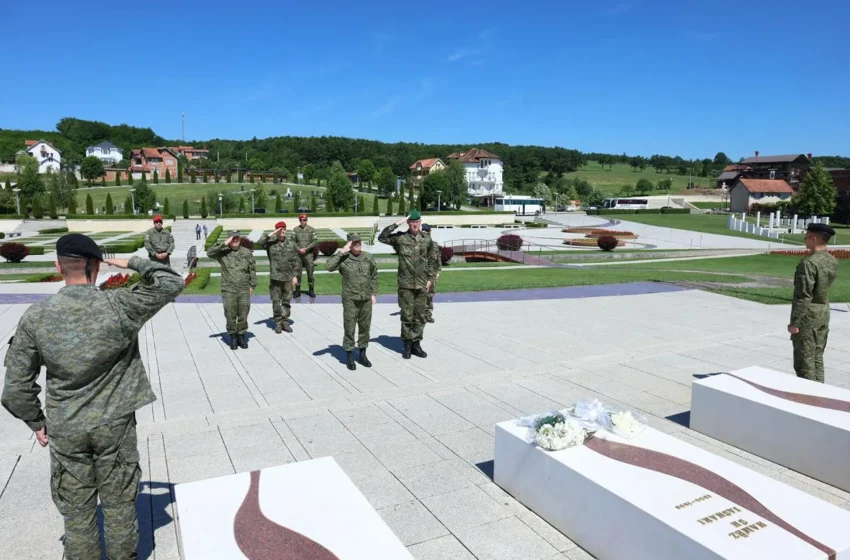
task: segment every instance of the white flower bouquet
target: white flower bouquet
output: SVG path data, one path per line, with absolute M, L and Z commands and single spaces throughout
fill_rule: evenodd
M 529 428 L 529 434 L 526 440 L 535 444 L 540 447 L 549 451 L 556 451 L 583 444 L 587 436 L 586 432 L 579 421 L 566 415 L 562 412 L 550 412 L 550 413 L 522 418 L 518 420 L 518 424 Z
M 627 439 L 631 439 L 643 432 L 647 425 L 647 419 L 642 415 L 625 410 L 608 410 L 599 416 L 600 425 L 610 432 L 616 435 Z

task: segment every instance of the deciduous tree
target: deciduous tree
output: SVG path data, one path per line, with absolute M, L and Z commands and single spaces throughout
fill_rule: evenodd
M 823 164 L 818 160 L 808 171 L 799 188 L 799 192 L 793 201 L 799 215 L 812 217 L 817 216 L 831 216 L 835 208 L 837 194 L 832 176 L 824 168 Z
M 80 169 L 81 176 L 87 180 L 89 186 L 92 185 L 93 180 L 104 175 L 104 166 L 102 161 L 98 158 L 94 156 L 87 156 L 82 162 Z

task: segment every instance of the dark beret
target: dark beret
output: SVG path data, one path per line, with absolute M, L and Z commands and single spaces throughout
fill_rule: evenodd
M 815 223 L 810 223 L 807 227 L 807 231 L 810 232 L 826 235 L 830 238 L 835 235 L 835 230 L 829 226 L 825 224 Z
M 82 234 L 73 233 L 60 237 L 56 244 L 56 252 L 58 257 L 72 257 L 90 259 L 96 259 L 103 262 L 103 256 L 101 250 L 94 240 Z

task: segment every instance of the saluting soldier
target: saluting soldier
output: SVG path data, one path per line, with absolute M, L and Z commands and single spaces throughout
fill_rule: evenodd
M 288 225 L 283 221 L 275 223 L 275 229 L 271 236 L 263 234 L 257 242 L 257 247 L 266 251 L 270 264 L 270 296 L 272 300 L 275 328 L 275 332 L 279 334 L 283 332 L 291 333 L 292 329 L 288 322 L 291 312 L 291 301 L 294 287 L 297 283 L 301 264 L 294 236 L 287 237 L 286 230 Z
M 238 230 L 231 230 L 225 243 L 218 244 L 207 250 L 207 255 L 219 262 L 221 269 L 221 292 L 226 322 L 226 327 L 230 340 L 230 349 L 235 350 L 239 347 L 247 349 L 247 334 L 248 324 L 247 319 L 250 309 L 250 298 L 257 284 L 256 277 L 256 262 L 251 250 L 242 245 L 242 239 Z
M 342 276 L 342 297 L 344 330 L 343 347 L 347 354 L 347 366 L 350 371 L 356 369 L 353 353 L 355 346 L 355 329 L 360 330 L 356 345 L 359 349 L 358 363 L 366 367 L 372 366 L 365 353 L 370 340 L 370 331 L 372 315 L 372 307 L 376 302 L 378 287 L 378 268 L 372 255 L 362 250 L 362 238 L 357 234 L 348 234 L 346 245 L 327 260 L 327 271 L 332 272 L 339 270 Z
M 175 245 L 172 233 L 168 230 L 163 228 L 163 217 L 157 214 L 153 219 L 154 227 L 148 230 L 145 235 L 144 242 L 144 246 L 149 256 L 150 260 L 170 266 L 170 255 L 173 253 Z
M 383 243 L 393 246 L 398 254 L 398 299 L 401 310 L 401 337 L 404 345 L 402 354 L 404 359 L 410 359 L 412 354 L 424 359 L 428 356 L 421 347 L 421 341 L 424 335 L 425 311 L 427 304 L 427 294 L 433 284 L 436 273 L 432 251 L 431 239 L 421 232 L 421 216 L 418 210 L 412 210 L 407 217 L 383 229 L 378 239 Z M 395 230 L 406 221 L 409 230 L 395 235 Z
M 307 275 L 309 289 L 308 295 L 311 299 L 316 297 L 314 289 L 314 256 L 313 251 L 318 242 L 316 232 L 313 227 L 308 225 L 308 216 L 302 213 L 299 217 L 299 225 L 294 228 L 294 233 L 302 269 L 306 271 Z M 301 272 L 299 269 L 297 285 L 293 297 L 298 298 L 301 296 Z
M 102 555 L 96 513 L 99 499 L 102 509 L 106 558 L 117 560 L 136 559 L 138 539 L 136 502 L 141 474 L 137 444 L 135 411 L 156 400 L 139 352 L 138 333 L 145 323 L 180 293 L 185 285 L 180 275 L 165 265 L 138 258 L 104 260 L 96 243 L 82 234 L 68 234 L 56 241 L 57 265 L 66 285 L 55 295 L 32 305 L 22 316 L 5 359 L 6 373 L 1 405 L 32 429 L 40 446 L 50 446 L 52 500 L 64 518 L 64 553 L 67 560 L 100 559 Z M 144 280 L 129 288 L 101 291 L 94 286 L 102 261 L 108 265 L 137 271 Z M 42 364 L 46 369 L 45 409 L 41 406 L 37 381 Z
M 442 259 L 439 245 L 431 237 L 431 228 L 429 224 L 422 224 L 421 229 L 431 239 L 432 245 L 432 258 L 435 259 L 434 264 L 436 271 L 433 282 L 427 294 L 427 303 L 425 315 L 426 322 L 430 323 L 434 323 L 433 312 L 434 306 L 433 302 L 437 287 L 437 281 L 440 275 L 442 267 Z
M 827 245 L 829 240 L 835 233 L 834 229 L 824 224 L 809 224 L 805 240 L 809 254 L 798 264 L 795 275 L 795 284 L 790 321 L 788 328 L 793 346 L 794 368 L 797 376 L 824 383 L 823 355 L 827 342 L 829 327 L 830 311 L 828 289 L 837 277 L 838 267 L 836 259 L 829 254 Z

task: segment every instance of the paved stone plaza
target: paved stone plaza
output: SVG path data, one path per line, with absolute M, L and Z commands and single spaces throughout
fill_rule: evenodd
M 791 373 L 791 347 L 786 331 L 788 306 L 768 306 L 698 291 L 678 291 L 602 297 L 599 289 L 574 298 L 553 290 L 551 299 L 515 300 L 441 303 L 438 295 L 435 324 L 427 326 L 423 347 L 430 357 L 405 361 L 400 356 L 398 307 L 387 302 L 376 306 L 369 356 L 375 367 L 349 372 L 341 361 L 342 309 L 336 302 L 293 305 L 293 335 L 274 335 L 269 303 L 252 305 L 250 349 L 231 352 L 222 341 L 224 318 L 220 304 L 179 301 L 160 312 L 140 335 L 141 351 L 160 400 L 138 413 L 143 489 L 140 501 L 141 559 L 172 560 L 180 557 L 172 485 L 318 457 L 333 456 L 417 560 L 493 560 L 582 559 L 590 556 L 491 483 L 494 423 L 563 406 L 592 397 L 642 411 L 656 428 L 850 510 L 850 495 L 687 429 L 692 376 L 756 365 Z M 50 498 L 48 450 L 40 448 L 25 425 L 2 411 L 0 417 L 0 546 L 6 559 L 61 559 L 62 521 Z M 835 303 L 826 362 L 828 383 L 850 388 L 850 308 Z M 27 303 L 0 305 L 1 355 Z

